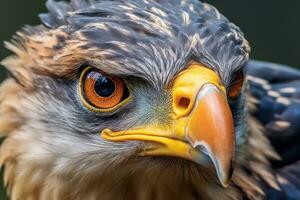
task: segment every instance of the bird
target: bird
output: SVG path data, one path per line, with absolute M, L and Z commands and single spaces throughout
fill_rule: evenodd
M 220 199 L 225 200 L 300 199 L 300 144 L 300 71 L 284 65 L 250 59 L 251 48 L 242 31 L 211 5 L 197 0 L 81 0 L 61 1 L 47 0 L 46 5 L 48 12 L 39 15 L 42 24 L 35 26 L 26 26 L 4 45 L 14 54 L 0 62 L 8 70 L 8 77 L 0 86 L 0 130 L 3 140 L 0 153 L 0 164 L 3 169 L 3 178 L 8 196 L 13 200 L 124 200 L 159 200 L 180 199 L 197 200 Z

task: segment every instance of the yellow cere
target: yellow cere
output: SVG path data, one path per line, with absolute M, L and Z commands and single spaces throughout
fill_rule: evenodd
M 177 78 L 174 83 L 173 88 L 173 107 L 176 118 L 179 118 L 189 114 L 195 102 L 198 92 L 205 84 L 210 83 L 218 87 L 220 91 L 222 91 L 225 97 L 226 95 L 226 91 L 224 86 L 223 86 L 219 77 L 214 71 L 198 63 L 193 63 L 188 69 L 183 71 Z M 188 108 L 184 108 L 188 105 Z M 185 100 L 186 98 L 185 102 L 181 102 Z

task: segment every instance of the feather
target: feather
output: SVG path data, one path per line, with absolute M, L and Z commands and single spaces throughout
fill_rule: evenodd
M 71 0 L 70 4 L 71 6 L 74 10 L 78 10 L 86 8 L 88 5 L 87 1 L 85 0 Z
M 299 172 L 300 166 L 300 161 L 297 161 L 296 163 L 286 166 L 278 171 L 278 179 L 281 185 L 285 191 L 288 197 L 288 199 L 294 199 L 296 200 L 299 196 L 300 198 L 300 170 Z
M 20 127 L 24 120 L 20 114 L 17 110 L 18 103 L 18 94 L 22 91 L 22 87 L 16 82 L 12 79 L 9 79 L 2 83 L 2 84 L 0 88 L 0 133 L 4 136 L 16 130 Z
M 256 98 L 256 103 L 257 107 L 254 114 L 266 127 L 266 133 L 276 151 L 280 154 L 282 160 L 273 161 L 273 166 L 277 172 L 278 180 L 280 185 L 284 190 L 288 198 L 293 199 L 299 196 L 300 189 L 299 185 L 300 181 L 300 177 L 296 169 L 299 169 L 300 151 L 300 97 L 299 93 L 300 89 L 300 71 L 281 65 L 270 63 L 255 61 L 250 61 L 247 67 L 247 73 L 249 76 L 251 94 Z
M 49 11 L 50 15 L 49 16 L 51 19 L 53 23 L 51 24 L 54 25 L 56 27 L 62 25 L 66 23 L 66 17 L 68 12 L 72 10 L 69 4 L 65 2 L 61 1 L 57 2 L 53 0 L 49 0 L 46 2 L 46 6 Z M 44 17 L 45 20 L 45 15 L 43 15 Z M 50 21 L 48 20 L 47 20 L 48 22 Z
M 294 139 L 298 125 L 298 76 L 297 72 L 270 64 L 251 61 L 247 66 L 250 91 L 245 95 L 249 97 L 249 101 L 243 111 L 249 109 L 247 117 L 247 130 L 243 130 L 245 141 L 239 146 L 234 175 L 232 184 L 226 189 L 219 186 L 214 178 L 214 173 L 205 167 L 181 159 L 153 158 L 142 158 L 135 156 L 139 146 L 137 142 L 118 144 L 100 140 L 98 134 L 91 134 L 100 131 L 99 124 L 113 125 L 109 119 L 125 121 L 129 108 L 116 118 L 117 112 L 104 119 L 100 113 L 95 114 L 83 108 L 76 97 L 78 74 L 82 65 L 88 63 L 108 73 L 123 77 L 129 77 L 147 92 L 149 87 L 152 94 L 161 92 L 165 94 L 173 80 L 193 58 L 218 72 L 224 84 L 228 85 L 233 73 L 241 68 L 248 59 L 250 48 L 241 31 L 213 7 L 195 0 L 182 1 L 178 0 L 150 1 L 145 0 L 113 1 L 99 1 L 71 0 L 71 3 L 48 0 L 46 5 L 50 13 L 39 15 L 44 26 L 27 28 L 15 38 L 15 42 L 7 43 L 7 47 L 16 54 L 2 62 L 13 76 L 0 89 L 0 113 L 6 118 L 0 117 L 0 131 L 5 131 L 8 137 L 1 147 L 0 160 L 5 169 L 5 181 L 12 199 L 120 199 L 219 199 L 262 199 L 269 196 L 269 191 L 277 193 L 292 191 L 291 195 L 296 194 L 294 187 L 283 186 L 284 183 L 298 184 L 298 179 L 292 179 L 291 174 L 295 168 L 290 159 L 295 160 L 294 154 L 299 150 L 292 145 L 290 147 L 276 142 L 275 138 L 287 139 L 286 135 L 278 134 L 283 132 Z M 271 160 L 290 165 L 286 168 L 280 167 L 273 169 Z M 283 163 L 272 146 L 269 137 L 283 158 Z M 266 73 L 272 69 L 271 76 Z M 168 98 L 168 94 L 159 98 Z M 123 123 L 114 123 L 121 127 Z

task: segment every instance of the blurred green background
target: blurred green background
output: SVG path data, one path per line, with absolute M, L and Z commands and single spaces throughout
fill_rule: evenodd
M 252 58 L 265 60 L 287 64 L 296 67 L 300 67 L 300 11 L 299 13 L 300 4 L 300 0 L 290 0 L 286 1 L 280 0 L 206 0 L 206 2 L 213 4 L 226 16 L 243 30 L 252 47 Z M 3 41 L 10 40 L 11 36 L 24 25 L 34 25 L 39 24 L 39 20 L 37 14 L 46 11 L 44 4 L 46 0 L 0 0 L 0 60 L 6 57 L 10 52 L 3 48 Z M 0 82 L 6 75 L 5 70 L 1 66 L 0 73 Z M 5 193 L 0 185 L 0 200 L 5 200 Z

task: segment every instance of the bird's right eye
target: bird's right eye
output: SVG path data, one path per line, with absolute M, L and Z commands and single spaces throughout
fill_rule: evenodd
M 100 70 L 89 67 L 83 71 L 80 80 L 80 95 L 81 99 L 85 105 L 89 108 L 93 110 L 105 111 L 109 111 L 115 108 L 119 107 L 119 105 L 124 105 L 121 103 L 128 99 L 128 91 L 126 86 L 124 82 L 121 78 L 115 76 L 111 76 L 101 72 Z
M 244 81 L 244 74 L 243 70 L 240 70 L 234 74 L 233 79 L 229 88 L 228 95 L 232 98 L 234 99 L 238 97 L 242 89 Z

